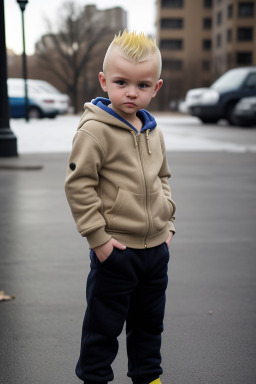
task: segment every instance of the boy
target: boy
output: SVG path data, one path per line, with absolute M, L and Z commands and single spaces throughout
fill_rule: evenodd
M 161 68 L 161 55 L 155 43 L 143 34 L 129 33 L 125 30 L 122 35 L 115 36 L 107 51 L 99 78 L 102 89 L 108 93 L 109 99 L 98 98 L 85 105 L 85 110 L 74 140 L 65 185 L 67 198 L 79 231 L 82 236 L 86 236 L 90 246 L 91 268 L 87 282 L 87 308 L 83 325 L 80 357 L 76 369 L 77 376 L 86 384 L 106 384 L 114 378 L 111 365 L 118 351 L 118 338 L 126 321 L 128 365 L 128 376 L 132 378 L 133 384 L 161 384 L 159 376 L 162 372 L 160 350 L 167 282 L 168 249 L 174 232 L 174 219 L 175 205 L 171 198 L 171 192 L 167 181 L 170 176 L 162 134 L 156 125 L 155 119 L 144 109 L 161 88 L 163 82 L 160 78 Z

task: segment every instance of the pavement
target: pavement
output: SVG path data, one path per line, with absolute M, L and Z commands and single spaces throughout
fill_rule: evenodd
M 171 186 L 177 206 L 176 234 L 171 247 L 165 323 L 162 352 L 164 373 L 162 377 L 162 384 L 256 384 L 256 242 L 255 230 L 256 194 L 256 153 L 248 151 L 239 153 L 218 151 L 198 152 L 168 152 L 168 159 L 172 172 Z M 86 241 L 77 232 L 66 201 L 63 187 L 68 153 L 44 153 L 40 154 L 22 154 L 18 158 L 0 159 L 0 289 L 17 298 L 0 303 L 0 384 L 75 384 L 80 382 L 76 377 L 74 371 L 79 352 L 81 328 L 85 306 L 85 287 L 89 266 L 88 247 Z M 114 384 L 127 384 L 131 381 L 126 377 L 127 365 L 125 346 L 125 332 L 120 335 L 120 352 L 113 365 L 115 376 Z

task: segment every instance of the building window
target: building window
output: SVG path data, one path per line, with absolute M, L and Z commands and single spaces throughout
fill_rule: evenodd
M 237 52 L 236 55 L 236 61 L 238 65 L 252 65 L 252 52 Z
M 241 17 L 253 17 L 254 15 L 254 3 L 252 2 L 246 2 L 244 3 L 239 3 L 238 8 L 238 16 Z
M 212 0 L 203 0 L 204 6 L 204 8 L 212 8 Z
M 233 4 L 230 4 L 227 9 L 227 15 L 228 19 L 231 19 L 233 16 Z
M 253 28 L 241 27 L 240 26 L 237 30 L 237 40 L 240 41 L 252 41 L 253 39 Z
M 204 18 L 203 21 L 203 29 L 211 29 L 212 25 L 212 19 L 210 18 Z
M 163 66 L 163 70 L 167 70 L 178 71 L 182 70 L 183 66 L 183 62 L 180 60 L 173 60 L 163 59 L 162 66 Z
M 218 12 L 217 15 L 217 24 L 219 27 L 222 23 L 222 12 Z
M 202 63 L 202 71 L 205 72 L 209 72 L 210 70 L 210 66 L 211 64 L 209 60 L 203 60 Z
M 170 19 L 162 19 L 161 22 L 161 28 L 164 29 L 182 29 L 183 27 L 183 19 L 179 18 L 172 18 Z
M 162 0 L 162 7 L 165 8 L 183 8 L 183 0 Z
M 183 40 L 179 39 L 162 39 L 160 42 L 160 49 L 175 50 L 182 50 L 183 48 Z
M 228 29 L 227 32 L 227 41 L 229 44 L 232 40 L 232 29 Z
M 211 40 L 209 39 L 204 39 L 202 43 L 203 50 L 211 50 Z
M 219 33 L 216 37 L 216 45 L 218 48 L 221 47 L 222 41 L 222 37 Z

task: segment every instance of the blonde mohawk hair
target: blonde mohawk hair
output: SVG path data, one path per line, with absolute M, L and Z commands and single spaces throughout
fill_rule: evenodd
M 159 76 L 160 78 L 162 64 L 161 55 L 159 49 L 156 44 L 155 40 L 146 36 L 144 33 L 129 32 L 125 29 L 122 34 L 120 31 L 119 34 L 115 36 L 108 49 L 104 60 L 103 67 L 103 72 L 104 70 L 106 58 L 110 51 L 112 46 L 117 46 L 126 57 L 132 60 L 137 63 L 147 60 L 151 56 L 155 54 L 159 57 Z
M 113 39 L 112 44 L 118 46 L 125 55 L 126 56 L 131 59 L 137 63 L 145 60 L 152 54 L 157 53 L 158 49 L 155 42 L 150 38 L 149 38 L 143 33 L 129 32 L 125 29 L 122 34 L 120 33 Z

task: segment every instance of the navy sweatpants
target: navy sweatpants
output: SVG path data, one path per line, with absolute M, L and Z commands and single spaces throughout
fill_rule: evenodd
M 87 306 L 83 326 L 80 357 L 76 367 L 76 375 L 87 384 L 104 384 L 112 380 L 114 376 L 111 365 L 117 355 L 118 347 L 118 342 L 117 338 L 120 334 L 126 321 L 127 348 L 128 360 L 128 376 L 132 378 L 134 384 L 146 384 L 158 378 L 162 372 L 160 348 L 161 344 L 161 334 L 163 330 L 163 321 L 165 305 L 165 293 L 168 281 L 167 272 L 167 267 L 169 259 L 169 252 L 166 242 L 156 247 L 145 249 L 133 249 L 129 248 L 122 250 L 115 248 L 109 257 L 102 264 L 98 259 L 95 253 L 91 250 L 91 270 L 88 277 L 86 290 Z

